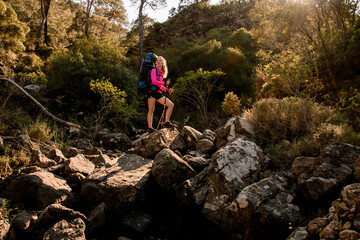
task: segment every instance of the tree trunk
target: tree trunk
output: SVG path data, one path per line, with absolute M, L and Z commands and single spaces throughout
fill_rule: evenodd
M 44 30 L 44 41 L 47 46 L 49 46 L 50 42 L 49 43 L 48 28 L 48 15 L 50 7 L 51 1 L 52 0 L 44 0 L 46 1 L 45 4 L 45 13 Z
M 87 0 L 86 14 L 85 21 L 85 28 L 84 32 L 87 37 L 89 36 L 89 30 L 88 21 L 90 17 L 90 15 L 91 9 L 94 3 L 94 0 Z
M 9 82 L 15 86 L 23 93 L 33 101 L 43 112 L 54 120 L 69 127 L 73 127 L 81 129 L 81 126 L 61 119 L 55 116 L 46 110 L 47 109 L 43 106 L 33 97 L 27 92 L 19 85 L 14 81 L 10 79 L 6 78 L 0 78 L 0 80 L 8 81 Z
M 143 16 L 143 8 L 146 1 L 147 0 L 141 0 L 139 8 L 139 42 L 140 54 L 141 56 L 144 50 L 143 43 L 143 33 L 144 29 Z
M 40 22 L 37 47 L 39 47 L 42 42 L 42 33 L 44 30 L 44 37 L 45 41 L 44 42 L 48 45 L 49 45 L 48 30 L 48 24 L 47 19 L 50 7 L 51 1 L 52 0 L 41 0 L 41 11 Z

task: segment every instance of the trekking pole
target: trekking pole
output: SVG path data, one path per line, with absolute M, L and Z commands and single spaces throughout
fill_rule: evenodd
M 156 131 L 157 129 L 158 131 L 161 122 L 164 120 L 165 113 L 166 107 L 166 99 L 167 99 L 165 95 L 165 97 L 164 106 L 162 114 L 158 123 Z M 165 86 L 168 87 L 168 84 Z
M 156 131 L 157 129 L 158 131 L 161 122 L 163 122 L 165 113 L 166 105 L 166 99 L 167 99 L 165 96 L 164 106 L 162 114 L 158 123 Z

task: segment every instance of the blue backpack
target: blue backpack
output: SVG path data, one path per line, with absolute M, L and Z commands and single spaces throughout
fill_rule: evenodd
M 142 63 L 141 65 L 137 86 L 137 88 L 140 93 L 145 94 L 149 91 L 157 91 L 159 88 L 156 86 L 151 84 L 150 73 L 151 75 L 151 70 L 155 68 L 156 70 L 156 76 L 160 76 L 158 71 L 155 66 L 155 62 L 158 57 L 156 54 L 152 53 L 148 53 L 144 58 Z

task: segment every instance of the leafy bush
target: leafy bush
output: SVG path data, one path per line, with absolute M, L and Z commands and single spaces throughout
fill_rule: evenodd
M 232 32 L 228 27 L 211 29 L 204 37 L 199 39 L 197 43 L 192 43 L 182 39 L 177 39 L 173 40 L 171 47 L 165 50 L 161 49 L 156 49 L 156 53 L 163 56 L 168 60 L 168 64 L 171 70 L 169 74 L 173 77 L 178 78 L 182 76 L 184 72 L 191 71 L 195 71 L 200 68 L 208 71 L 212 71 L 219 68 L 227 75 L 220 80 L 226 89 L 231 89 L 237 94 L 244 93 L 252 96 L 253 81 L 251 77 L 253 69 L 258 61 L 256 55 L 257 48 L 251 34 L 242 28 Z
M 284 168 L 289 168 L 293 159 L 297 156 L 301 155 L 306 156 L 312 156 L 317 155 L 322 148 L 332 143 L 348 143 L 356 145 L 360 145 L 360 134 L 353 131 L 352 127 L 346 124 L 346 120 L 333 109 L 304 99 L 287 98 L 283 99 L 277 99 L 271 98 L 269 99 L 263 99 L 255 103 L 252 109 L 245 112 L 244 116 L 255 126 L 256 136 L 259 143 L 265 150 L 265 152 L 273 156 L 275 168 L 279 169 Z
M 350 121 L 352 126 L 358 130 L 360 130 L 360 91 L 357 89 L 351 88 L 347 91 L 341 91 L 339 95 L 340 95 L 340 100 L 338 104 L 338 109 L 348 117 Z
M 176 103 L 182 104 L 187 103 L 191 105 L 198 110 L 206 127 L 209 123 L 208 114 L 208 102 L 211 95 L 215 92 L 222 90 L 222 88 L 217 86 L 216 82 L 225 74 L 219 69 L 212 71 L 204 71 L 203 69 L 199 69 L 195 72 L 191 71 L 185 73 L 184 77 L 179 78 L 174 86 L 174 91 L 173 96 Z
M 98 40 L 89 38 L 87 39 L 79 39 L 68 49 L 60 49 L 49 57 L 49 62 L 47 70 L 48 76 L 48 88 L 51 94 L 60 94 L 67 97 L 63 99 L 73 106 L 74 100 L 72 99 L 77 99 L 79 103 L 83 102 L 80 107 L 86 108 L 91 107 L 86 100 L 89 100 L 93 95 L 89 88 L 90 81 L 94 79 L 108 78 L 113 85 L 127 92 L 130 97 L 136 95 L 136 75 L 132 74 L 126 67 L 127 59 L 123 54 L 123 49 L 119 47 L 118 43 L 108 40 Z M 131 97 L 130 100 L 134 101 L 136 97 Z
M 130 124 L 132 119 L 135 117 L 136 112 L 135 108 L 127 104 L 126 100 L 127 94 L 116 87 L 107 79 L 100 79 L 90 81 L 90 89 L 97 93 L 101 95 L 101 99 L 97 113 L 96 120 L 96 129 L 100 126 L 111 113 L 116 114 L 112 121 L 115 127 L 121 124 Z
M 256 133 L 258 139 L 262 145 L 267 145 L 277 143 L 284 139 L 291 141 L 297 138 L 302 137 L 310 133 L 315 133 L 320 125 L 325 122 L 336 122 L 337 118 L 335 111 L 328 107 L 323 106 L 305 99 L 287 98 L 281 100 L 272 98 L 267 99 L 263 99 L 255 103 L 252 109 L 245 113 L 246 118 L 255 125 Z
M 224 100 L 222 103 L 222 109 L 226 115 L 236 115 L 240 114 L 241 108 L 240 110 L 241 106 L 240 100 L 237 95 L 232 92 L 228 92 L 225 96 Z
M 26 35 L 29 31 L 29 27 L 25 24 L 18 20 L 17 14 L 11 6 L 7 4 L 2 0 L 0 0 L 0 29 L 1 27 L 0 36 L 1 42 L 0 49 L 0 53 L 2 61 L 1 61 L 5 68 L 11 68 L 15 62 L 17 58 L 17 54 L 26 49 L 25 48 L 24 44 L 26 37 Z

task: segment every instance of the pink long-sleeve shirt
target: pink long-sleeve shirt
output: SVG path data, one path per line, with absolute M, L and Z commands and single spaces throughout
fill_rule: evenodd
M 168 89 L 164 87 L 165 83 L 162 76 L 163 70 L 157 68 L 159 75 L 158 76 L 155 68 L 151 70 L 150 78 L 151 80 L 151 84 L 155 85 L 161 89 L 154 92 L 160 92 L 161 94 L 161 90 L 166 92 L 167 90 Z

